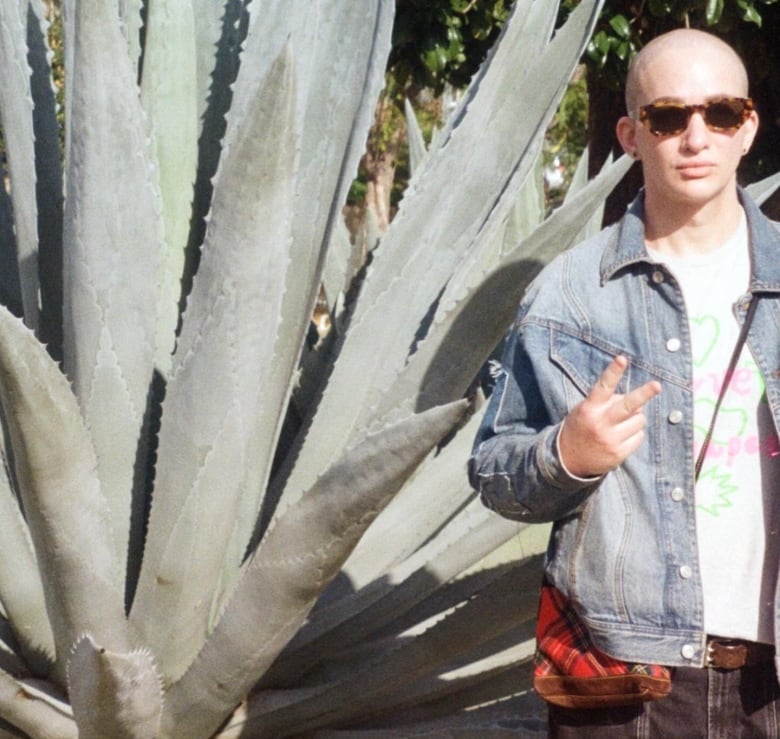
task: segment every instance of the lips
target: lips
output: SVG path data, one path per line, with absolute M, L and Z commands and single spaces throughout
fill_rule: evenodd
M 715 166 L 714 163 L 707 161 L 698 161 L 696 162 L 689 162 L 677 166 L 676 168 L 679 173 L 685 177 L 692 178 L 697 178 L 706 176 L 712 171 Z

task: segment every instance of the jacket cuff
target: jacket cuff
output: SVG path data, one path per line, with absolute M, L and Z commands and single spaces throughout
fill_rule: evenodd
M 551 485 L 566 491 L 573 491 L 591 487 L 598 483 L 604 476 L 586 477 L 580 477 L 571 473 L 564 464 L 560 453 L 559 438 L 563 426 L 562 422 L 547 429 L 538 448 L 537 464 L 542 475 L 548 480 Z
M 603 475 L 599 475 L 591 477 L 580 477 L 570 472 L 563 461 L 560 449 L 560 437 L 565 420 L 559 424 L 555 437 L 555 454 L 559 465 L 564 474 L 571 480 L 577 481 L 582 485 L 590 485 L 595 483 L 602 479 Z

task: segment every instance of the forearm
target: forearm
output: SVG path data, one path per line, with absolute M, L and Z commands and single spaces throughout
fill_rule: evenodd
M 507 432 L 490 436 L 476 444 L 469 465 L 470 482 L 479 493 L 486 506 L 507 518 L 530 523 L 539 523 L 557 520 L 571 514 L 580 507 L 597 486 L 601 478 L 582 479 L 569 474 L 561 461 L 557 442 L 560 424 L 547 426 L 539 432 Z

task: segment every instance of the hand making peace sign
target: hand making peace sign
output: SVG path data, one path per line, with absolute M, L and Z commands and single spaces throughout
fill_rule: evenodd
M 646 403 L 661 392 L 661 384 L 653 380 L 625 394 L 617 394 L 615 391 L 628 365 L 628 360 L 620 355 L 612 360 L 585 399 L 571 410 L 565 417 L 559 438 L 560 459 L 570 474 L 583 478 L 599 476 L 615 468 L 637 449 L 643 440 L 646 418 L 643 410 Z

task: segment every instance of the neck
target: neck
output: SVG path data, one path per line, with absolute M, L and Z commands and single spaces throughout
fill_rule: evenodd
M 742 219 L 742 209 L 734 187 L 728 195 L 710 201 L 703 205 L 695 204 L 678 204 L 673 208 L 667 203 L 656 204 L 647 192 L 645 203 L 645 238 L 649 247 L 670 255 L 683 257 L 706 253 L 718 249 L 737 229 Z

